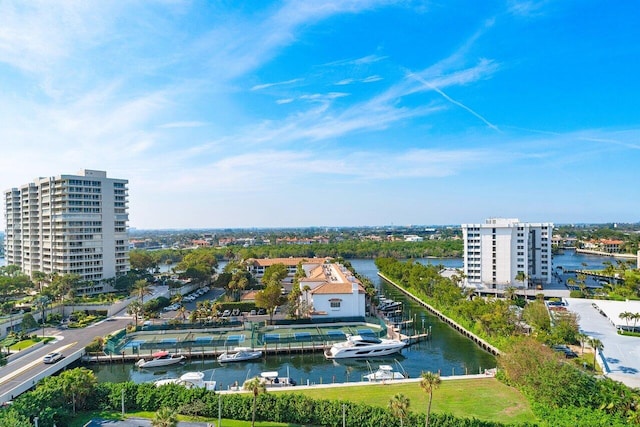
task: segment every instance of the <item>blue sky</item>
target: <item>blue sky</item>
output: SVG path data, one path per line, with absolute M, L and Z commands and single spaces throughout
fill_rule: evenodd
M 0 2 L 0 188 L 6 189 L 29 182 L 36 177 L 74 173 L 84 168 L 106 170 L 111 177 L 130 179 L 130 226 L 139 228 L 256 227 L 439 224 L 479 222 L 490 216 L 516 217 L 526 221 L 581 222 L 635 222 L 640 220 L 640 83 L 640 4 L 634 1 L 320 1 L 117 1 L 4 1 Z

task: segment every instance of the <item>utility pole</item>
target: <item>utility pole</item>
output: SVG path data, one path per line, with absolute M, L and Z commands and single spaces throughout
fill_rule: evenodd
M 121 408 L 122 416 L 126 415 L 125 414 L 125 390 L 123 387 L 121 390 Z

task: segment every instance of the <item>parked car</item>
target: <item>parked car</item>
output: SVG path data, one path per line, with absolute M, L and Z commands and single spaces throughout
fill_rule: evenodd
M 43 362 L 46 364 L 51 364 L 55 363 L 63 358 L 63 354 L 56 352 L 53 352 L 49 353 L 43 357 Z
M 227 309 L 226 311 L 225 309 L 222 315 L 222 317 L 229 317 L 231 315 L 231 311 Z
M 564 353 L 565 357 L 568 358 L 577 358 L 578 356 L 575 352 L 565 345 L 555 345 L 551 347 L 553 348 L 552 349 L 557 352 Z

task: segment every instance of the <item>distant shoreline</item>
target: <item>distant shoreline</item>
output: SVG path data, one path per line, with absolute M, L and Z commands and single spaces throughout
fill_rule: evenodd
M 593 250 L 581 249 L 576 248 L 575 251 L 579 253 L 594 255 L 608 257 L 628 259 L 638 259 L 637 255 L 632 254 L 620 253 L 611 253 Z

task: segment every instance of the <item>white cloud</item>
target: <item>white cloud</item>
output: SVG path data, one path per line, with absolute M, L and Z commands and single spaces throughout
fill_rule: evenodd
M 282 98 L 284 99 L 280 99 L 276 100 L 276 104 L 288 104 L 293 102 L 295 100 L 292 98 Z
M 281 82 L 268 83 L 264 84 L 256 85 L 251 88 L 252 91 L 262 90 L 268 88 L 270 88 L 276 86 L 281 86 L 290 85 L 303 81 L 303 79 L 301 78 L 295 78 L 297 79 L 293 79 Z

